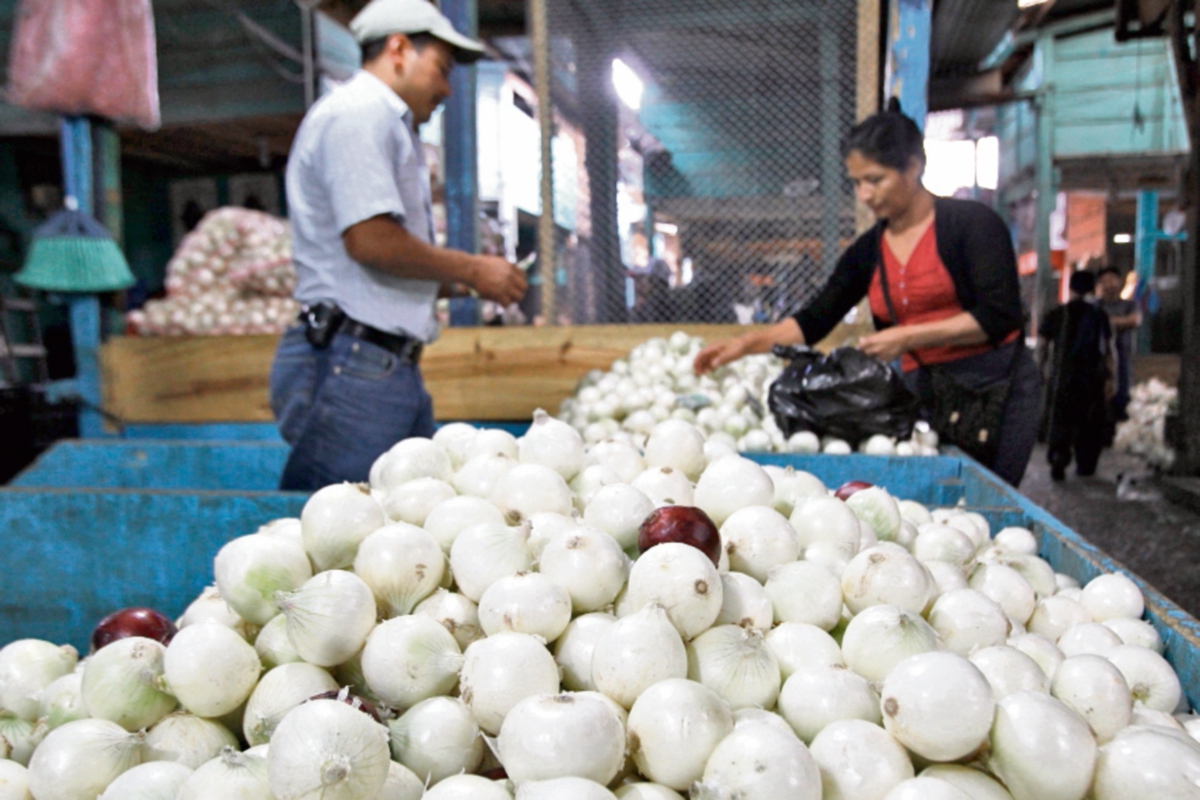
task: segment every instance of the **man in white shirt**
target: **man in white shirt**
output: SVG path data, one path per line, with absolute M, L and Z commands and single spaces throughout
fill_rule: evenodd
M 311 491 L 339 481 L 366 481 L 373 460 L 402 438 L 433 434 L 433 410 L 418 367 L 421 348 L 438 334 L 434 305 L 441 285 L 460 283 L 475 289 L 483 297 L 507 305 L 521 299 L 527 286 L 523 273 L 502 258 L 477 255 L 436 247 L 433 236 L 429 176 L 417 130 L 450 94 L 448 76 L 455 63 L 468 63 L 482 56 L 482 45 L 458 33 L 428 0 L 372 0 L 350 25 L 363 50 L 363 69 L 312 107 L 299 128 L 287 166 L 287 192 L 297 274 L 296 298 L 305 306 L 300 321 L 282 338 L 271 373 L 271 403 L 284 439 L 293 446 L 280 485 L 285 490 Z

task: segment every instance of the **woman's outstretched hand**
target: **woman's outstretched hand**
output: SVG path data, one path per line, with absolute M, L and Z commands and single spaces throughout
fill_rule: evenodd
M 751 352 L 747 336 L 741 336 L 709 345 L 702 349 L 695 357 L 693 367 L 696 375 L 703 375 L 737 360 Z

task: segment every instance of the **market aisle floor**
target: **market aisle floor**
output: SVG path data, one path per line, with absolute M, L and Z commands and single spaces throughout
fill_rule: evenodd
M 1066 482 L 1055 483 L 1051 480 L 1044 446 L 1038 446 L 1020 489 L 1025 495 L 1126 566 L 1194 616 L 1200 617 L 1200 515 L 1162 498 L 1148 478 L 1125 488 L 1126 499 L 1118 498 L 1118 475 L 1148 474 L 1140 459 L 1106 450 L 1103 454 L 1095 477 L 1080 479 L 1069 469 Z

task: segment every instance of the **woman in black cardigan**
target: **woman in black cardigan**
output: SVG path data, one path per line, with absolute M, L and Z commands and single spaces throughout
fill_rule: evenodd
M 872 210 L 879 222 L 842 254 L 831 277 L 817 296 L 796 314 L 769 327 L 706 348 L 696 356 L 695 370 L 702 374 L 748 354 L 768 352 L 775 344 L 817 343 L 864 297 L 868 296 L 877 331 L 859 341 L 861 351 L 889 362 L 900 357 L 906 383 L 932 406 L 931 366 L 968 388 L 983 389 L 1012 378 L 1012 388 L 1003 415 L 995 457 L 988 466 L 1014 486 L 1020 483 L 1036 440 L 1041 391 L 1040 374 L 1020 335 L 1023 319 L 1015 255 L 1008 229 L 995 212 L 981 203 L 934 197 L 921 183 L 925 160 L 922 134 L 913 121 L 894 109 L 867 119 L 852 130 L 842 151 L 858 199 Z M 883 292 L 881 263 L 886 272 L 889 292 Z

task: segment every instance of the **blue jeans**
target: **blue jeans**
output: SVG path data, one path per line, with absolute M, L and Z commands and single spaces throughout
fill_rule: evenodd
M 338 333 L 325 350 L 316 349 L 307 342 L 302 325 L 288 330 L 280 341 L 270 374 L 270 402 L 284 440 L 292 446 L 279 487 L 289 491 L 312 491 L 341 481 L 366 482 L 374 460 L 398 441 L 415 436 L 430 437 L 434 431 L 433 407 L 417 365 L 401 362 L 399 357 L 381 347 Z

